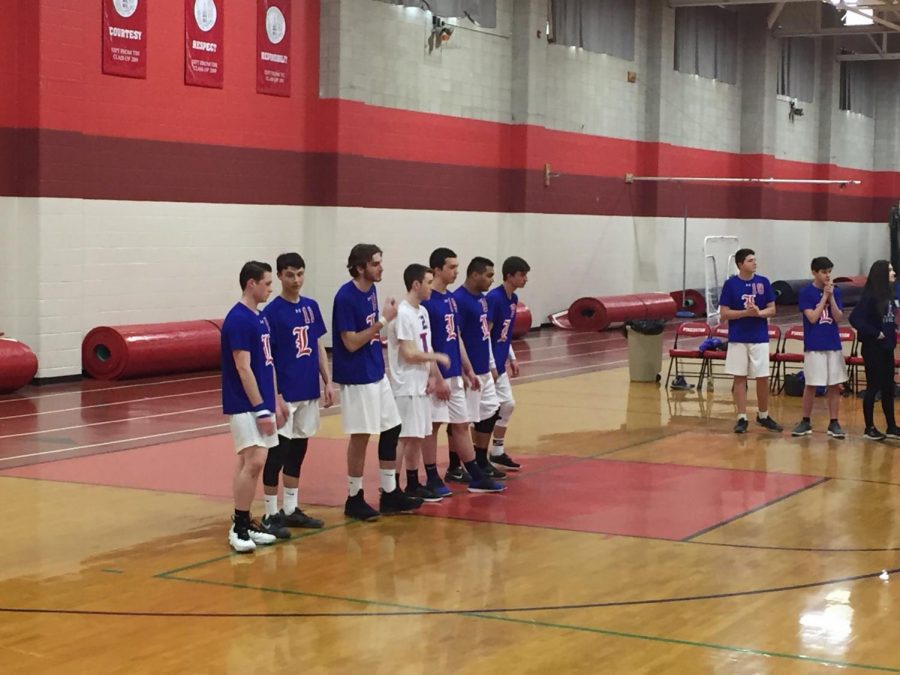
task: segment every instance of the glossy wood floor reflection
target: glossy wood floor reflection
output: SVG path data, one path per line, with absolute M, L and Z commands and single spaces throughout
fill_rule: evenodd
M 200 436 L 155 446 L 0 471 L 6 529 L 0 565 L 0 673 L 185 673 L 757 673 L 900 672 L 900 625 L 895 619 L 900 605 L 900 444 L 864 442 L 858 401 L 844 398 L 841 420 L 850 437 L 841 442 L 825 437 L 824 400 L 817 401 L 814 436 L 797 440 L 753 427 L 745 437 L 731 434 L 734 417 L 727 381 L 717 381 L 715 391 L 667 392 L 656 385 L 628 383 L 627 369 L 617 368 L 516 384 L 518 406 L 506 441 L 511 454 L 522 458 L 525 470 L 510 479 L 506 496 L 474 496 L 462 493 L 419 514 L 362 525 L 341 516 L 343 443 L 337 417 L 327 418 L 302 479 L 301 498 L 328 526 L 246 556 L 231 555 L 225 542 L 229 469 L 233 460 L 227 435 Z M 775 397 L 770 411 L 788 430 L 799 420 L 799 399 Z

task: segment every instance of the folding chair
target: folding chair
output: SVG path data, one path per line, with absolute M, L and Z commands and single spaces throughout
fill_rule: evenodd
M 845 362 L 847 369 L 847 386 L 855 393 L 859 376 L 859 366 L 864 364 L 861 356 L 857 356 L 856 352 L 858 347 L 857 337 L 855 331 L 850 326 L 839 326 L 838 330 Z
M 784 379 L 788 374 L 788 367 L 791 366 L 794 372 L 801 370 L 804 359 L 803 346 L 804 332 L 802 324 L 789 327 L 785 332 L 779 347 L 770 357 L 773 363 L 773 376 L 769 386 L 772 392 L 780 394 L 784 387 Z M 795 342 L 799 342 L 799 352 L 795 348 L 788 350 L 788 343 L 795 347 Z
M 696 347 L 711 334 L 708 324 L 697 322 L 686 322 L 679 325 L 676 330 L 674 346 L 669 351 L 670 362 L 665 387 L 669 386 L 672 371 L 674 366 L 676 377 L 686 375 L 696 375 L 698 379 L 698 389 L 702 380 L 703 368 L 703 355 Z M 682 361 L 690 362 L 694 361 L 699 362 L 699 369 L 695 371 L 683 370 Z M 698 340 L 692 349 L 684 344 L 684 340 Z
M 713 370 L 714 363 L 719 362 L 724 362 L 726 355 L 726 351 L 712 350 L 707 350 L 703 352 L 703 370 L 698 384 L 698 388 L 702 386 L 703 380 L 707 378 L 711 381 L 717 378 L 722 379 L 731 377 L 723 373 L 715 374 Z M 727 324 L 721 324 L 712 331 L 712 337 L 718 338 L 724 340 L 728 340 L 728 331 Z

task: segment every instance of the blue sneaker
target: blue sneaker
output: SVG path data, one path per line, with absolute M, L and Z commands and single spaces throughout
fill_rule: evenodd
M 486 477 L 480 480 L 471 482 L 468 486 L 468 491 L 474 493 L 498 493 L 504 491 L 507 486 Z
M 446 497 L 453 497 L 453 492 L 444 483 L 439 477 L 435 480 L 431 480 L 427 481 L 426 486 L 429 490 L 438 496 L 443 498 Z

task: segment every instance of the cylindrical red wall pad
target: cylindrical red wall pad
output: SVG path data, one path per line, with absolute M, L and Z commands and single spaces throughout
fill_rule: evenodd
M 15 340 L 6 338 L 0 338 L 0 394 L 12 393 L 29 383 L 35 375 L 38 369 L 38 361 L 36 356 L 28 346 Z
M 668 320 L 675 316 L 678 306 L 676 301 L 668 294 L 664 293 L 642 293 L 637 295 L 644 303 L 646 307 L 646 318 Z
M 843 282 L 833 284 L 840 289 L 841 301 L 845 307 L 855 306 L 859 301 L 862 295 L 864 288 L 853 282 Z
M 772 286 L 776 296 L 776 305 L 794 305 L 798 304 L 799 290 L 813 282 L 811 278 L 806 279 L 790 280 L 780 280 L 773 283 Z
M 834 284 L 847 283 L 855 286 L 864 287 L 867 279 L 867 275 L 859 275 L 855 276 L 843 276 L 837 277 L 832 280 Z
M 632 320 L 653 319 L 668 319 L 675 315 L 676 303 L 667 293 L 646 293 L 644 294 L 597 297 L 584 297 L 577 300 L 570 306 L 567 315 L 570 323 L 575 330 L 584 331 L 598 331 L 606 329 L 609 325 Z
M 224 319 L 215 319 L 211 320 L 207 320 L 209 321 L 213 324 L 221 331 L 222 327 L 224 323 Z
M 512 331 L 512 337 L 517 339 L 526 336 L 532 325 L 533 317 L 529 308 L 524 304 L 520 302 L 517 306 L 517 311 Z
M 220 331 L 211 320 L 198 321 L 93 328 L 85 337 L 82 346 L 82 367 L 89 375 L 97 379 L 108 380 L 216 369 L 220 368 Z
M 684 309 L 693 313 L 697 316 L 706 316 L 706 303 L 703 290 L 699 289 L 686 289 L 684 292 L 684 300 L 682 290 L 673 291 L 669 294 L 676 303 L 677 310 Z

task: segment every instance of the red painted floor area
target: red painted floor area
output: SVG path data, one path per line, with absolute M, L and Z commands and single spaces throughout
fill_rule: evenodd
M 457 494 L 440 504 L 423 506 L 424 515 L 570 530 L 680 540 L 821 481 L 819 477 L 598 459 L 582 459 L 566 456 L 522 456 L 523 470 L 510 481 L 503 495 L 471 495 L 458 485 L 453 486 Z M 229 498 L 234 463 L 230 435 L 220 435 L 3 470 L 0 475 L 195 494 Z M 346 497 L 345 441 L 313 438 L 303 470 L 300 501 L 305 505 L 340 506 Z M 370 450 L 365 489 L 371 503 L 377 504 L 376 451 Z

